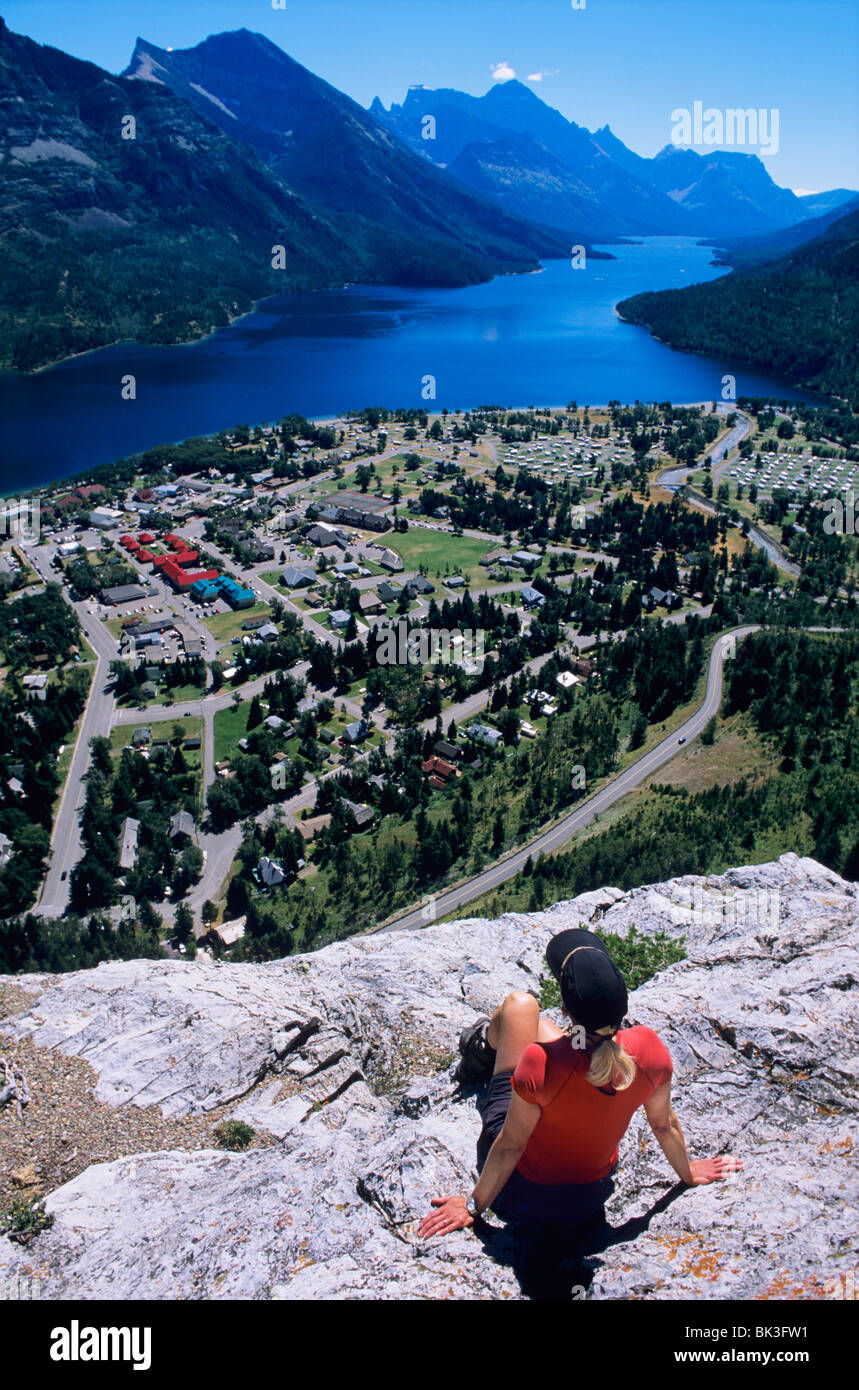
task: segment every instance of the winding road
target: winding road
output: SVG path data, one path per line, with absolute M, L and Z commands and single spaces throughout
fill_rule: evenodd
M 376 928 L 380 933 L 418 928 L 445 916 L 510 879 L 520 872 L 529 857 L 533 860 L 541 853 L 547 854 L 561 849 L 598 815 L 639 785 L 676 755 L 680 740 L 687 742 L 698 736 L 720 707 L 723 683 L 723 669 L 726 653 L 747 635 L 760 629 L 760 624 L 734 628 L 717 639 L 710 657 L 705 697 L 697 711 L 684 723 L 594 795 L 567 814 L 553 826 L 481 873 L 439 894 L 426 903 Z

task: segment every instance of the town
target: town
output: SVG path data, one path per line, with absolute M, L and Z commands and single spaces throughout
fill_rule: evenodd
M 491 863 L 516 867 L 536 834 L 642 754 L 688 704 L 717 632 L 748 618 L 819 614 L 819 602 L 796 577 L 814 572 L 820 593 L 844 605 L 856 579 L 853 541 L 834 549 L 822 541 L 826 497 L 853 487 L 859 469 L 857 446 L 845 438 L 840 451 L 818 441 L 814 413 L 786 403 L 578 408 L 514 411 L 488 408 L 465 415 L 370 409 L 316 425 L 297 416 L 156 450 L 37 496 L 39 535 L 14 524 L 27 510 L 19 498 L 10 508 L 0 564 L 4 591 L 7 721 L 0 847 L 0 907 L 5 917 L 31 911 L 33 920 L 92 915 L 159 953 L 193 955 L 200 949 L 266 958 L 426 912 L 425 897 Z M 659 686 L 642 695 L 644 663 Z

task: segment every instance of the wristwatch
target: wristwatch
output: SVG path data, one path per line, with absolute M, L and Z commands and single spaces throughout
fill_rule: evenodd
M 481 1214 L 479 1207 L 477 1205 L 473 1195 L 472 1195 L 467 1198 L 466 1205 L 466 1210 L 473 1220 L 477 1220 Z

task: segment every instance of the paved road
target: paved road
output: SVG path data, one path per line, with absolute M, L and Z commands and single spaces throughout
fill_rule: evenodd
M 71 763 L 68 770 L 51 839 L 51 857 L 34 913 L 51 917 L 62 915 L 69 903 L 68 875 L 80 856 L 80 815 L 86 796 L 85 774 L 90 764 L 90 740 L 98 736 L 108 736 L 114 712 L 114 699 L 109 682 L 109 664 L 118 656 L 117 644 L 98 620 L 88 613 L 85 603 L 72 603 L 64 589 L 64 595 L 77 614 L 86 637 L 96 654 L 96 664 L 89 696 L 84 710 Z M 45 581 L 54 582 L 49 569 L 49 556 L 33 553 L 30 559 Z
M 722 677 L 725 652 L 732 641 L 739 641 L 752 632 L 759 630 L 759 625 L 747 625 L 720 636 L 714 646 L 709 665 L 706 694 L 700 707 L 689 719 L 596 794 L 564 817 L 555 825 L 481 874 L 438 895 L 432 902 L 433 920 L 439 919 L 512 878 L 521 870 L 529 857 L 535 859 L 539 853 L 549 854 L 563 847 L 598 815 L 636 787 L 676 755 L 681 737 L 687 742 L 698 736 L 708 722 L 718 712 L 722 693 Z M 427 905 L 416 908 L 375 930 L 385 932 L 418 928 L 427 925 Z

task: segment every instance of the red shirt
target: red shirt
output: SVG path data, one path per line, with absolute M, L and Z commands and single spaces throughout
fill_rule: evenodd
M 617 1033 L 614 1039 L 636 1063 L 636 1075 L 628 1089 L 617 1091 L 610 1087 L 599 1089 L 586 1080 L 592 1054 L 572 1047 L 568 1037 L 545 1043 L 535 1043 L 526 1048 L 512 1077 L 513 1090 L 526 1102 L 541 1106 L 542 1113 L 516 1170 L 529 1181 L 549 1186 L 594 1182 L 608 1175 L 617 1161 L 619 1140 L 624 1134 L 636 1109 L 673 1075 L 672 1056 L 653 1030 L 639 1026 Z

